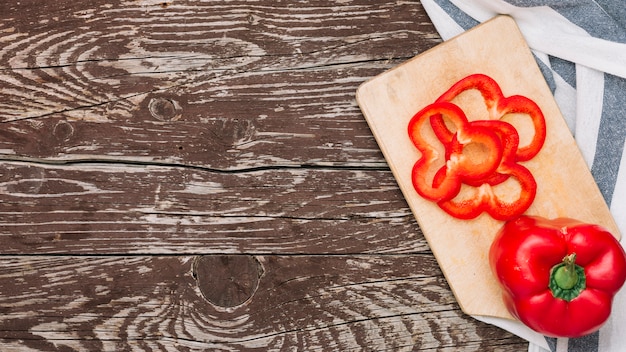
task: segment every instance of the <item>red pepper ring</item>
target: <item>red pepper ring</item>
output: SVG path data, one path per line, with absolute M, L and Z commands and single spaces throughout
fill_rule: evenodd
M 474 187 L 474 191 L 471 197 L 458 200 L 453 199 L 443 200 L 438 202 L 439 207 L 447 213 L 457 218 L 466 220 L 475 218 L 483 212 L 487 212 L 493 219 L 505 221 L 512 219 L 521 215 L 528 209 L 534 200 L 536 193 L 537 185 L 530 171 L 522 165 L 515 163 L 503 163 L 499 169 L 502 174 L 512 177 L 519 183 L 520 189 L 519 196 L 515 200 L 508 202 L 501 200 L 495 193 L 492 186 L 487 183 L 485 183 L 478 187 Z M 437 187 L 442 179 L 446 178 L 445 171 L 440 171 L 435 175 L 432 186 Z
M 475 89 L 479 91 L 483 98 L 489 115 L 489 120 L 499 120 L 507 114 L 516 113 L 520 113 L 527 114 L 531 119 L 535 132 L 532 139 L 529 144 L 519 149 L 516 154 L 517 161 L 525 161 L 529 160 L 537 154 L 542 147 L 546 137 L 546 130 L 545 119 L 541 110 L 535 102 L 521 95 L 514 95 L 509 97 L 505 97 L 496 81 L 490 77 L 483 74 L 472 74 L 460 80 L 453 85 L 436 100 L 436 102 L 450 102 L 460 94 L 468 90 Z M 449 130 L 445 124 L 441 116 L 437 116 L 432 119 L 431 123 L 438 137 L 443 141 L 447 141 L 451 140 L 454 132 Z
M 481 184 L 486 183 L 492 186 L 498 185 L 508 179 L 509 175 L 505 173 L 501 173 L 502 164 L 506 165 L 510 165 L 516 162 L 516 153 L 518 149 L 519 141 L 519 136 L 514 126 L 507 122 L 499 120 L 480 120 L 469 122 L 474 125 L 486 127 L 492 129 L 497 134 L 501 141 L 503 147 L 502 162 L 493 174 L 484 179 L 478 180 L 467 180 L 464 182 L 473 187 L 479 187 Z
M 428 116 L 439 114 L 445 114 L 453 121 L 459 125 L 466 123 L 462 117 L 464 115 L 456 105 L 445 103 L 447 104 L 430 105 L 421 110 L 413 116 L 408 125 L 408 134 L 412 142 L 422 155 L 414 165 L 412 169 L 412 182 L 415 189 L 420 196 L 432 201 L 438 201 L 444 199 L 452 199 L 459 191 L 462 184 L 455 173 L 448 173 L 448 177 L 442 178 L 437 186 L 433 187 L 431 182 L 426 181 L 426 175 L 428 175 L 433 163 L 439 159 L 438 153 L 434 146 L 424 139 L 421 133 L 423 126 L 427 121 Z
M 490 116 L 494 116 L 494 109 L 497 105 L 498 100 L 503 99 L 503 94 L 497 82 L 487 75 L 481 74 L 472 74 L 460 80 L 454 84 L 436 100 L 436 102 L 451 101 L 461 93 L 468 90 L 475 89 L 480 92 L 484 100 Z
M 513 113 L 523 113 L 528 114 L 532 121 L 535 132 L 532 139 L 529 144 L 518 149 L 516 155 L 516 161 L 527 161 L 533 158 L 540 150 L 545 142 L 546 134 L 546 127 L 544 115 L 538 105 L 533 101 L 521 95 L 515 95 L 498 101 L 498 111 L 501 116 Z
M 492 129 L 487 126 L 482 126 L 470 121 L 466 128 L 457 131 L 452 140 L 446 147 L 446 158 L 449 164 L 457 164 L 455 165 L 448 165 L 448 168 L 454 169 L 462 181 L 466 182 L 482 180 L 493 175 L 502 161 L 503 153 L 503 147 L 499 136 Z M 472 152 L 470 146 L 476 144 L 480 145 L 479 150 Z
M 452 199 L 458 194 L 463 180 L 475 180 L 482 179 L 494 173 L 501 163 L 503 150 L 500 139 L 496 133 L 486 127 L 470 124 L 462 110 L 454 104 L 446 102 L 442 102 L 429 105 L 413 116 L 408 125 L 408 131 L 410 139 L 422 155 L 412 168 L 412 183 L 417 192 L 423 197 L 432 201 L 439 201 Z M 425 140 L 421 133 L 425 124 L 430 122 L 433 115 L 444 116 L 456 126 L 454 142 L 447 143 L 442 141 L 446 154 L 445 164 L 437 173 L 444 169 L 443 177 L 440 177 L 436 185 L 426 179 L 435 162 L 439 159 L 437 150 Z M 473 143 L 482 144 L 488 152 L 484 158 L 478 163 L 474 162 L 472 157 L 465 155 L 465 146 Z M 455 150 L 449 152 L 446 150 L 455 145 Z
M 498 120 L 500 117 L 494 117 L 494 113 L 497 101 L 503 95 L 498 84 L 488 76 L 480 74 L 472 74 L 460 80 L 454 84 L 435 101 L 438 102 L 451 102 L 455 97 L 468 90 L 475 89 L 479 91 L 482 96 L 489 114 L 490 120 Z M 441 116 L 436 116 L 431 119 L 431 123 L 438 137 L 442 140 L 450 141 L 454 135 L 454 131 L 449 130 Z

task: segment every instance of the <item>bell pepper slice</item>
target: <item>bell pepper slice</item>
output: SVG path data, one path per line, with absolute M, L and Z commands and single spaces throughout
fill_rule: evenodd
M 509 97 L 505 97 L 496 81 L 484 74 L 472 74 L 462 79 L 454 84 L 435 101 L 438 102 L 450 102 L 463 92 L 474 89 L 478 90 L 482 96 L 486 106 L 490 120 L 501 120 L 506 114 L 516 113 L 527 114 L 531 120 L 534 130 L 534 135 L 530 142 L 516 151 L 516 161 L 526 161 L 531 159 L 537 154 L 544 144 L 546 136 L 546 128 L 545 119 L 541 110 L 535 102 L 528 98 L 520 95 L 514 95 Z M 450 131 L 439 117 L 434 117 L 432 122 L 439 138 L 443 140 L 451 140 L 454 131 Z
M 506 167 L 516 163 L 516 154 L 518 150 L 519 140 L 519 136 L 515 127 L 507 122 L 500 120 L 480 120 L 476 121 L 472 121 L 472 124 L 492 129 L 499 137 L 502 143 L 503 151 L 501 164 L 492 175 L 480 180 L 469 180 L 465 181 L 469 186 L 478 187 L 484 183 L 494 186 L 500 184 L 508 179 L 509 175 L 501 172 L 503 167 L 504 167 L 506 171 Z
M 472 187 L 459 197 L 440 201 L 437 203 L 440 208 L 450 215 L 456 218 L 467 220 L 475 218 L 485 211 L 494 219 L 504 221 L 512 219 L 517 217 L 524 213 L 531 205 L 536 195 L 537 185 L 535 180 L 530 171 L 522 165 L 515 163 L 504 163 L 499 168 L 500 172 L 508 178 L 511 177 L 518 183 L 519 193 L 513 200 L 509 201 L 502 199 L 497 193 L 495 187 L 486 182 L 477 187 Z M 446 177 L 445 171 L 440 171 L 435 175 L 433 183 L 435 187 Z
M 613 297 L 626 281 L 626 254 L 620 244 L 609 231 L 599 225 L 587 224 L 571 218 L 548 219 L 536 216 L 522 216 L 505 224 L 494 238 L 489 252 L 490 266 L 501 287 L 505 304 L 512 315 L 534 330 L 548 336 L 576 338 L 586 335 L 598 330 L 610 316 Z
M 531 171 L 517 163 L 532 159 L 542 149 L 546 136 L 546 124 L 542 111 L 535 102 L 521 95 L 504 96 L 498 84 L 491 78 L 482 74 L 472 74 L 455 83 L 434 102 L 416 114 L 409 124 L 409 136 L 422 155 L 412 170 L 413 186 L 421 196 L 438 204 L 440 208 L 456 218 L 473 219 L 485 211 L 496 220 L 508 220 L 525 213 L 536 197 L 537 185 Z M 467 90 L 478 90 L 488 111 L 487 119 L 475 118 L 469 119 L 461 108 L 451 101 Z M 527 115 L 532 123 L 533 134 L 529 143 L 520 147 L 520 135 L 514 126 L 502 118 L 511 114 Z M 419 132 L 428 123 L 436 138 L 444 148 L 445 165 L 435 171 L 434 160 L 442 161 L 435 149 L 422 139 Z M 518 191 L 512 199 L 508 194 L 501 196 L 499 191 L 501 187 L 511 194 L 511 183 L 516 183 Z M 511 178 L 508 185 L 500 186 Z
M 482 179 L 464 179 L 463 183 L 475 188 L 464 192 L 464 196 L 438 201 L 438 206 L 448 214 L 460 219 L 473 219 L 485 211 L 496 220 L 507 220 L 521 215 L 530 207 L 536 195 L 537 186 L 531 171 L 516 162 L 516 154 L 519 142 L 519 136 L 515 127 L 507 122 L 499 120 L 476 120 L 468 123 L 473 126 L 487 128 L 495 132 L 502 143 L 503 149 L 501 162 L 493 173 Z M 520 187 L 519 195 L 513 201 L 507 201 L 500 198 L 493 187 L 506 181 L 509 177 L 513 177 Z M 445 178 L 447 170 L 440 169 L 432 180 L 435 187 Z M 457 148 L 454 143 L 454 134 L 449 149 L 453 150 Z
M 545 141 L 546 135 L 546 128 L 545 119 L 541 110 L 535 102 L 526 97 L 518 95 L 514 95 L 504 99 L 499 100 L 498 107 L 499 114 L 503 117 L 508 114 L 515 113 L 524 113 L 529 115 L 532 121 L 535 133 L 532 139 L 528 145 L 518 148 L 515 156 L 517 161 L 527 161 L 533 158 L 541 149 Z
M 441 102 L 429 105 L 415 114 L 408 124 L 409 137 L 415 146 L 422 154 L 412 169 L 412 183 L 418 194 L 431 201 L 439 201 L 451 199 L 458 194 L 462 182 L 466 180 L 479 180 L 493 174 L 501 163 L 503 150 L 500 139 L 496 133 L 487 127 L 473 124 L 468 121 L 463 111 L 457 105 L 447 102 Z M 442 161 L 436 148 L 427 141 L 422 134 L 424 128 L 432 128 L 430 121 L 433 116 L 439 116 L 453 124 L 456 131 L 450 141 L 440 141 L 445 150 L 445 164 L 433 174 L 440 174 L 436 185 L 427 178 L 431 175 L 436 161 Z M 476 162 L 476 155 L 469 155 L 470 145 L 479 145 L 481 150 L 486 150 Z M 432 130 L 436 136 L 437 131 Z
M 490 127 L 470 122 L 463 129 L 454 134 L 453 138 L 450 143 L 444 144 L 446 159 L 450 162 L 456 163 L 456 172 L 464 183 L 479 181 L 492 176 L 501 162 L 503 153 L 502 143 L 498 135 Z

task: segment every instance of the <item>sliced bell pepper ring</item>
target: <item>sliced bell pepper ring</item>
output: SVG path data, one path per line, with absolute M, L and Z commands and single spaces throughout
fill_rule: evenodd
M 475 218 L 482 213 L 487 212 L 493 219 L 505 221 L 512 219 L 521 215 L 528 209 L 534 200 L 536 193 L 537 185 L 529 170 L 523 166 L 518 164 L 512 164 L 502 170 L 509 176 L 515 179 L 519 186 L 520 190 L 519 195 L 512 201 L 507 202 L 499 197 L 494 191 L 494 186 L 485 183 L 478 187 L 474 187 L 471 197 L 465 198 L 459 200 L 453 199 L 439 201 L 437 204 L 443 210 L 450 215 L 460 219 L 471 219 Z M 437 185 L 440 177 L 444 176 L 443 172 L 436 174 L 434 184 Z
M 479 187 L 481 184 L 486 183 L 492 186 L 498 185 L 508 179 L 509 175 L 505 173 L 501 173 L 503 165 L 506 167 L 516 163 L 516 155 L 519 143 L 519 136 L 514 126 L 502 120 L 479 120 L 470 122 L 477 126 L 482 126 L 492 129 L 498 136 L 502 142 L 503 150 L 501 165 L 496 170 L 493 174 L 484 179 L 478 180 L 470 180 L 466 181 L 467 184 L 474 187 Z
M 454 84 L 436 100 L 436 102 L 451 101 L 464 91 L 475 89 L 479 91 L 483 98 L 490 116 L 495 116 L 496 114 L 494 110 L 497 106 L 498 101 L 503 98 L 503 94 L 497 82 L 487 75 L 481 74 L 471 74 L 460 80 Z
M 521 95 L 515 95 L 508 97 L 504 97 L 500 87 L 492 78 L 483 74 L 472 74 L 460 80 L 453 85 L 436 100 L 436 102 L 450 102 L 460 94 L 471 89 L 475 89 L 479 91 L 483 98 L 489 115 L 488 120 L 499 120 L 507 114 L 516 113 L 527 114 L 531 119 L 535 132 L 531 141 L 526 145 L 518 149 L 516 153 L 516 161 L 527 161 L 534 157 L 542 147 L 546 137 L 546 130 L 545 119 L 541 110 L 535 102 Z M 431 119 L 431 123 L 438 136 L 442 141 L 451 140 L 454 132 L 449 130 L 440 116 L 435 116 Z
M 499 120 L 478 120 L 469 122 L 472 127 L 486 128 L 495 132 L 499 138 L 503 147 L 502 156 L 502 162 L 515 162 L 519 143 L 519 136 L 515 127 L 507 122 Z M 464 145 L 458 141 L 457 134 L 455 133 L 451 135 L 451 140 L 447 140 L 446 133 L 450 130 L 441 127 L 442 116 L 431 116 L 431 123 L 434 131 L 438 138 L 446 138 L 442 141 L 446 146 L 446 159 L 450 159 L 454 153 L 461 153 L 462 149 Z M 508 177 L 508 175 L 496 172 L 484 178 L 462 178 L 463 182 L 471 186 L 477 187 L 484 183 L 492 185 L 496 185 L 505 181 Z
M 482 180 L 494 174 L 501 163 L 503 152 L 502 142 L 497 134 L 489 127 L 470 122 L 462 129 L 458 130 L 449 144 L 445 145 L 446 149 L 446 159 L 450 163 L 456 163 L 456 171 L 462 181 L 467 182 Z M 477 151 L 472 152 L 471 145 L 478 145 Z
M 408 124 L 408 131 L 410 139 L 422 155 L 415 164 L 412 171 L 412 180 L 414 188 L 423 197 L 432 201 L 450 200 L 457 195 L 464 180 L 479 180 L 493 174 L 501 163 L 503 149 L 498 135 L 489 128 L 469 123 L 463 111 L 457 105 L 447 102 L 441 102 L 429 105 L 415 114 Z M 440 158 L 435 146 L 431 145 L 422 135 L 423 126 L 431 127 L 430 121 L 433 116 L 443 116 L 455 126 L 456 131 L 451 141 L 440 141 L 446 150 L 445 163 L 435 174 L 440 173 L 436 186 L 432 181 L 427 180 L 427 175 L 430 175 L 434 164 Z M 472 143 L 482 144 L 488 152 L 477 164 L 472 158 L 465 154 L 465 147 Z M 455 150 L 449 150 L 452 146 Z
M 465 219 L 473 219 L 485 211 L 496 220 L 508 220 L 523 214 L 530 206 L 534 200 L 537 189 L 536 181 L 530 171 L 517 162 L 527 161 L 534 157 L 544 145 L 546 134 L 545 119 L 539 107 L 531 100 L 520 95 L 504 97 L 498 84 L 490 77 L 480 74 L 473 74 L 457 82 L 434 102 L 416 114 L 409 124 L 409 134 L 413 142 L 423 155 L 413 167 L 412 176 L 414 186 L 418 193 L 427 199 L 437 202 L 440 208 L 456 218 Z M 480 119 L 469 120 L 461 108 L 451 102 L 460 94 L 473 88 L 481 94 L 488 112 L 488 120 Z M 502 119 L 507 114 L 521 113 L 530 117 L 534 131 L 531 142 L 520 148 L 520 137 L 515 127 Z M 426 125 L 427 119 L 431 128 L 435 136 L 444 147 L 446 163 L 435 172 L 431 182 L 425 175 L 432 175 L 434 160 L 439 160 L 439 155 L 421 137 L 419 132 Z M 510 184 L 498 186 L 510 179 L 516 183 L 519 190 L 513 200 L 500 196 L 498 190 L 500 186 L 510 190 Z M 471 142 L 480 145 L 478 154 L 472 151 Z M 461 187 L 466 184 L 470 190 Z
M 517 149 L 516 158 L 517 161 L 527 161 L 533 158 L 540 150 L 545 142 L 546 134 L 546 128 L 545 119 L 541 110 L 535 102 L 521 95 L 515 95 L 504 99 L 499 100 L 498 107 L 499 113 L 503 116 L 513 113 L 524 113 L 529 115 L 533 124 L 535 133 L 531 142 L 527 145 Z

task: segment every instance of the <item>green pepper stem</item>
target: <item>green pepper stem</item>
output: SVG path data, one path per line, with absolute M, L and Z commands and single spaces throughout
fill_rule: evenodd
M 586 287 L 586 278 L 583 268 L 575 264 L 576 254 L 572 253 L 564 257 L 561 263 L 554 266 L 551 271 L 549 287 L 552 291 L 554 297 L 570 301 L 578 296 Z
M 576 255 L 577 254 L 573 253 L 563 258 L 562 265 L 554 271 L 554 278 L 557 284 L 560 288 L 568 290 L 575 286 L 578 281 L 578 274 L 577 274 L 574 266 Z

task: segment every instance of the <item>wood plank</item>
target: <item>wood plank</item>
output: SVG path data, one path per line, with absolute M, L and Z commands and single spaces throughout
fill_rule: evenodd
M 260 267 L 258 285 L 249 300 L 233 307 L 221 307 L 207 301 L 198 287 L 199 273 L 208 276 L 211 270 L 197 270 L 201 257 L 183 256 L 155 257 L 151 256 L 113 257 L 3 257 L 0 272 L 0 348 L 4 351 L 24 351 L 91 350 L 106 351 L 137 350 L 174 350 L 178 351 L 213 350 L 277 351 L 290 350 L 325 351 L 387 350 L 400 351 L 518 351 L 524 349 L 524 342 L 500 329 L 479 323 L 461 312 L 433 258 L 429 255 L 393 256 L 364 255 L 360 256 L 266 256 L 250 257 Z M 223 256 L 216 260 L 208 260 L 213 271 L 229 270 L 234 256 Z M 250 279 L 234 277 L 240 284 Z
M 409 253 L 430 251 L 390 172 L 385 170 L 295 168 L 291 169 L 271 169 L 231 173 L 222 173 L 193 168 L 141 165 L 130 167 L 124 164 L 94 164 L 54 165 L 0 162 L 0 245 L 4 254 L 37 253 L 111 254 L 130 253 L 313 253 Z
M 85 4 L 63 1 L 54 4 L 22 2 L 2 5 L 0 68 L 0 119 L 5 122 L 0 142 L 0 150 L 10 158 L 18 156 L 67 160 L 84 159 L 149 160 L 232 169 L 263 165 L 317 163 L 372 163 L 380 167 L 384 162 L 354 99 L 354 91 L 362 81 L 440 41 L 419 3 L 353 1 L 349 3 L 323 2 L 298 2 L 298 6 L 275 6 L 243 1 L 221 2 L 181 1 L 162 6 L 162 2 L 128 1 L 113 5 L 108 1 L 99 0 Z

